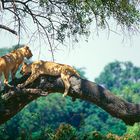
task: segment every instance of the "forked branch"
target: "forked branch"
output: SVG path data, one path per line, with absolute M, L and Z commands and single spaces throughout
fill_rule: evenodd
M 14 30 L 4 25 L 0 24 L 0 28 L 8 31 L 12 33 L 13 34 L 17 35 L 17 32 Z

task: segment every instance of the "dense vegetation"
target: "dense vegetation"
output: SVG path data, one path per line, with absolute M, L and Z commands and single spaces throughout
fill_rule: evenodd
M 70 97 L 63 98 L 59 93 L 55 94 L 47 96 L 49 97 L 44 97 L 32 102 L 32 103 L 27 106 L 13 118 L 4 124 L 0 126 L 0 138 L 3 139 L 61 139 L 65 139 L 67 136 L 71 139 L 92 139 L 92 137 L 97 137 L 98 135 L 100 139 L 105 139 L 113 137 L 120 138 L 116 135 L 132 134 L 125 137 L 139 137 L 139 132 L 140 126 L 138 123 L 132 127 L 127 126 L 120 120 L 114 118 L 104 111 L 98 107 L 85 101 L 77 100 L 74 102 L 72 102 Z M 98 78 L 94 79 L 97 83 L 102 85 L 114 92 L 118 96 L 122 97 L 131 102 L 140 103 L 140 92 L 139 88 L 140 84 L 139 79 L 140 81 L 140 68 L 135 66 L 130 62 L 120 62 L 116 61 L 109 64 L 105 67 L 103 71 Z M 79 69 L 79 70 L 84 77 L 84 71 Z

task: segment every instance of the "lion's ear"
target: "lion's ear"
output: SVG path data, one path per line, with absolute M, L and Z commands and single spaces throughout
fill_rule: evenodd
M 26 45 L 24 45 L 25 50 L 26 49 L 28 49 L 30 48 Z
M 26 49 L 29 49 L 28 45 L 27 47 L 26 45 Z

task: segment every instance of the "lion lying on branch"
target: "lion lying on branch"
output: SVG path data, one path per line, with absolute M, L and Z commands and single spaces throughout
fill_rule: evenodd
M 61 64 L 53 62 L 45 61 L 38 61 L 34 62 L 30 64 L 23 63 L 21 71 L 22 74 L 25 75 L 31 73 L 30 77 L 24 82 L 26 83 L 19 84 L 18 87 L 22 88 L 26 86 L 31 83 L 36 79 L 42 74 L 50 75 L 55 76 L 61 76 L 61 78 L 63 82 L 65 87 L 65 91 L 64 92 L 63 97 L 66 96 L 69 90 L 70 86 L 69 79 L 72 75 L 76 75 L 76 76 L 80 77 L 80 76 L 74 68 L 70 66 L 65 64 Z

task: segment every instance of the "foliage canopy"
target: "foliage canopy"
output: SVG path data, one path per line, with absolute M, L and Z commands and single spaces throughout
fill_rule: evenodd
M 0 11 L 1 15 L 0 17 L 3 22 L 7 27 L 0 25 L 0 27 L 7 30 L 11 28 L 17 32 L 20 37 L 25 33 L 30 35 L 31 39 L 37 35 L 50 45 L 51 50 L 53 50 L 53 44 L 57 41 L 61 43 L 67 38 L 72 38 L 72 40 L 77 41 L 78 39 L 78 35 L 84 35 L 88 36 L 90 32 L 89 27 L 90 23 L 95 23 L 97 29 L 100 28 L 106 28 L 110 29 L 109 23 L 111 18 L 115 19 L 116 23 L 123 29 L 127 28 L 133 30 L 139 27 L 140 15 L 140 11 L 139 13 L 138 6 L 139 2 L 136 0 L 129 1 L 127 0 L 118 0 L 120 1 L 112 0 L 60 0 L 62 1 L 56 0 L 37 0 L 33 1 L 29 0 L 5 0 L 7 1 L 2 0 L 2 6 L 3 10 Z M 16 32 L 11 32 L 14 33 Z

